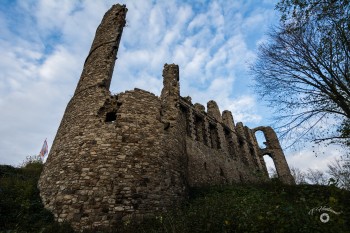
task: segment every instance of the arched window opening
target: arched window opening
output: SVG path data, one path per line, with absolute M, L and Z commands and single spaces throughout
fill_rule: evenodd
M 256 131 L 255 134 L 255 136 L 257 140 L 258 144 L 261 149 L 265 149 L 266 147 L 266 140 L 265 136 L 263 132 L 259 130 L 260 131 Z
M 272 158 L 268 155 L 264 155 L 263 158 L 264 158 L 264 162 L 265 162 L 268 174 L 270 179 L 273 178 L 278 178 L 278 176 L 276 168 Z

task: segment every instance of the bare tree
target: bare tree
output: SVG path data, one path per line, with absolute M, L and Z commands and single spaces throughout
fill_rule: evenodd
M 270 31 L 267 42 L 260 46 L 257 60 L 251 69 L 255 78 L 257 92 L 272 106 L 276 108 L 275 116 L 276 128 L 279 132 L 281 138 L 291 139 L 295 142 L 302 138 L 317 142 L 327 141 L 349 143 L 350 135 L 350 26 L 350 8 L 349 0 L 326 0 L 322 1 L 312 0 L 297 1 L 281 0 L 276 7 L 282 14 L 280 25 Z
M 305 175 L 305 176 L 307 183 L 311 184 L 322 185 L 327 185 L 329 183 L 329 179 L 325 172 L 323 172 L 317 169 L 308 169 Z
M 345 158 L 340 158 L 342 159 L 337 159 L 329 164 L 328 165 L 328 174 L 334 179 L 337 186 L 345 189 L 350 190 L 350 160 Z
M 306 177 L 305 173 L 298 168 L 294 167 L 292 167 L 290 168 L 291 172 L 291 175 L 294 177 L 296 184 L 306 184 Z

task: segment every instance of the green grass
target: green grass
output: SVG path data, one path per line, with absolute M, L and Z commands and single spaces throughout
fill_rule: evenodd
M 172 213 L 161 216 L 137 227 L 139 232 L 254 232 L 258 233 L 269 232 L 284 232 L 288 233 L 297 232 L 350 232 L 350 193 L 335 187 L 305 185 L 297 186 L 287 186 L 277 183 L 268 183 L 270 184 L 252 185 L 239 185 L 192 190 L 189 202 L 185 207 Z M 330 219 L 328 223 L 322 223 L 319 218 L 322 212 L 315 211 L 313 215 L 308 214 L 312 208 L 326 206 L 338 212 L 343 212 L 339 215 L 329 213 Z M 129 232 L 136 229 L 136 227 Z
M 275 182 L 257 185 L 239 185 L 194 189 L 190 190 L 190 199 L 181 208 L 175 209 L 165 214 L 146 220 L 140 224 L 133 222 L 125 222 L 124 226 L 114 232 L 169 232 L 173 233 L 218 232 L 254 232 L 258 233 L 269 232 L 334 232 L 338 233 L 350 232 L 350 192 L 339 189 L 333 186 L 320 186 L 310 185 L 288 186 Z M 43 208 L 37 187 L 37 181 L 43 165 L 39 163 L 30 163 L 21 168 L 14 168 L 10 166 L 0 165 L 0 232 L 73 232 L 68 224 L 58 224 L 54 222 L 52 214 Z M 324 206 L 329 207 L 342 214 L 328 213 L 331 219 L 326 223 L 322 223 L 319 218 L 322 212 L 314 211 L 313 215 L 309 214 L 310 209 Z

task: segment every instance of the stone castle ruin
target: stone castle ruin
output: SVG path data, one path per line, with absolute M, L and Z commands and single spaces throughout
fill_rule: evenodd
M 113 6 L 104 16 L 98 28 L 73 97 L 68 104 L 38 184 L 43 202 L 46 208 L 52 211 L 57 221 L 69 221 L 76 230 L 91 229 L 98 227 L 113 228 L 128 218 L 139 218 L 163 212 L 179 204 L 187 197 L 189 188 L 214 185 L 255 182 L 262 182 L 269 179 L 263 156 L 268 154 L 274 161 L 280 182 L 293 185 L 294 181 L 276 135 L 271 127 L 259 127 L 252 130 L 241 123 L 235 124 L 231 112 L 226 110 L 221 113 L 215 101 L 208 101 L 207 106 L 207 113 L 201 104 L 191 104 L 191 97 L 180 97 L 179 68 L 176 64 L 165 64 L 163 72 L 163 87 L 160 97 L 138 88 L 111 96 L 109 88 L 127 11 L 126 6 L 117 4 Z M 266 139 L 266 148 L 260 148 L 255 137 L 255 131 L 262 131 Z

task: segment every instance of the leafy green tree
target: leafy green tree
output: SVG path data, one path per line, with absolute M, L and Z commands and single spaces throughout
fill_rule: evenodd
M 261 96 L 272 106 L 276 108 L 275 116 L 276 128 L 284 139 L 293 139 L 294 142 L 306 139 L 316 142 L 339 142 L 349 145 L 350 137 L 350 27 L 350 7 L 349 0 L 281 0 L 275 7 L 281 14 L 280 24 L 272 29 L 268 35 L 267 42 L 260 46 L 257 59 L 251 69 L 255 79 L 257 93 Z

